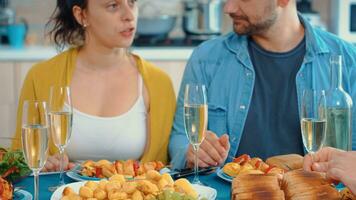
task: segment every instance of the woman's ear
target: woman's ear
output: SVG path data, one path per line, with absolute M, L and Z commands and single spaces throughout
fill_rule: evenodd
M 84 26 L 84 28 L 88 26 L 88 24 L 85 10 L 84 10 L 78 6 L 76 4 L 74 7 L 73 5 L 72 11 L 75 18 L 78 24 L 80 24 L 83 28 Z

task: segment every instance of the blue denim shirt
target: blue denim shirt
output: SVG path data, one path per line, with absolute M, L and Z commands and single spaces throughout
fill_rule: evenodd
M 214 132 L 219 136 L 228 133 L 231 147 L 226 162 L 230 162 L 237 152 L 251 100 L 254 86 L 255 76 L 254 68 L 251 61 L 248 51 L 248 40 L 247 36 L 240 36 L 234 33 L 231 33 L 224 36 L 205 42 L 195 49 L 186 67 L 180 89 L 178 99 L 177 109 L 174 123 L 170 139 L 169 150 L 173 167 L 178 168 L 184 168 L 186 152 L 189 144 L 184 130 L 183 111 L 184 88 L 187 83 L 200 83 L 206 85 L 207 89 L 208 103 L 208 129 Z M 306 88 L 310 88 L 328 90 L 330 86 L 329 57 L 333 54 L 342 54 L 344 59 L 343 72 L 343 86 L 346 92 L 350 94 L 354 103 L 356 103 L 356 48 L 350 44 L 329 33 L 313 27 L 301 16 L 299 17 L 305 28 L 306 48 L 306 53 L 301 67 L 296 76 L 296 82 L 298 101 L 300 105 L 302 91 Z M 356 149 L 356 106 L 354 104 L 352 113 L 353 149 Z

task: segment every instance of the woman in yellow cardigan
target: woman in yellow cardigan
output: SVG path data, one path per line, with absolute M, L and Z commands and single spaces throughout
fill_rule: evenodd
M 48 101 L 50 87 L 54 85 L 69 85 L 71 89 L 73 109 L 73 124 L 71 140 L 66 149 L 67 154 L 65 168 L 73 167 L 67 160 L 106 159 L 138 159 L 142 161 L 157 160 L 168 163 L 168 148 L 169 137 L 175 110 L 175 97 L 171 81 L 165 73 L 136 55 L 130 54 L 127 50 L 132 44 L 136 28 L 138 10 L 135 0 L 102 0 L 98 1 L 80 0 L 57 0 L 57 7 L 53 16 L 54 27 L 51 32 L 57 45 L 77 46 L 62 53 L 47 61 L 35 65 L 28 73 L 23 86 L 18 109 L 16 135 L 13 144 L 13 148 L 21 148 L 20 135 L 21 129 L 22 105 L 25 100 L 39 100 Z M 50 146 L 51 157 L 49 157 L 44 170 L 50 171 L 59 170 L 59 158 L 53 142 Z

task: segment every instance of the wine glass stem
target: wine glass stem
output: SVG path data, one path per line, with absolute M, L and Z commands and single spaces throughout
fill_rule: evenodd
M 312 151 L 309 152 L 309 153 L 311 157 L 312 161 L 313 164 L 315 159 L 314 157 L 314 154 L 316 154 Z
M 193 145 L 194 153 L 195 158 L 194 159 L 195 163 L 194 161 L 194 175 L 195 173 L 194 181 L 195 183 L 199 182 L 198 169 L 198 157 L 199 145 Z
M 60 153 L 60 179 L 59 183 L 60 185 L 64 185 L 64 172 L 63 174 L 64 170 L 64 149 L 62 148 L 59 149 Z
M 34 170 L 33 172 L 34 176 L 34 200 L 38 200 L 39 198 L 39 172 L 38 170 Z

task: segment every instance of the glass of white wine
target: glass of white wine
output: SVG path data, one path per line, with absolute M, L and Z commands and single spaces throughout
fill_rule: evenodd
M 44 166 L 47 159 L 48 154 L 49 138 L 49 126 L 47 108 L 46 102 L 38 101 L 24 101 L 23 107 L 22 122 L 22 145 L 23 149 L 24 157 L 29 167 L 33 171 L 34 179 L 34 200 L 39 200 L 39 173 Z
M 72 120 L 73 110 L 72 105 L 70 88 L 67 86 L 53 86 L 50 88 L 49 107 L 50 131 L 52 140 L 55 145 L 58 149 L 60 154 L 60 176 L 59 185 L 50 187 L 49 188 L 50 191 L 54 191 L 59 187 L 65 184 L 64 181 L 64 153 L 65 149 L 69 142 L 71 136 L 72 126 Z
M 303 142 L 305 148 L 313 157 L 313 153 L 319 150 L 323 146 L 325 139 L 327 123 L 326 120 L 326 104 L 325 91 L 322 90 L 306 89 L 303 92 L 301 107 L 301 127 Z
M 195 176 L 193 182 L 194 184 L 198 184 L 202 185 L 199 179 L 198 172 L 198 153 L 200 144 L 202 143 L 205 137 L 205 133 L 207 128 L 208 115 L 208 108 L 207 103 L 206 90 L 204 85 L 194 84 L 187 84 L 185 88 L 184 99 L 184 121 L 185 131 L 187 135 L 188 139 L 194 150 L 195 157 L 194 168 Z

